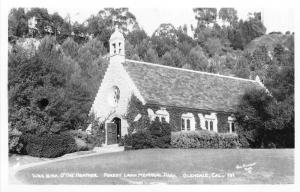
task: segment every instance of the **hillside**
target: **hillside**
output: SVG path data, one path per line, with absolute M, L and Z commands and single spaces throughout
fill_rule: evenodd
M 276 44 L 280 44 L 285 47 L 283 48 L 290 49 L 291 45 L 291 43 L 290 39 L 293 38 L 293 35 L 276 34 L 274 33 L 272 34 L 267 34 L 254 39 L 250 43 L 246 45 L 244 50 L 249 52 L 251 53 L 258 47 L 262 45 L 264 45 L 267 47 L 268 51 L 272 52 Z

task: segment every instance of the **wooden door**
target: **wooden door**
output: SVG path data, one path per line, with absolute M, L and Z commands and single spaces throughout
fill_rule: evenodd
M 114 123 L 108 123 L 106 124 L 107 128 L 107 144 L 109 145 L 118 143 L 117 142 L 117 125 Z

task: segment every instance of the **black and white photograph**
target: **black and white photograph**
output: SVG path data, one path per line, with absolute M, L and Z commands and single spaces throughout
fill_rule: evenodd
M 295 39 L 297 19 L 295 1 L 275 1 L 262 4 L 258 1 L 233 4 L 229 1 L 190 1 L 123 1 L 55 1 L 1 1 L 1 169 L 1 191 L 33 190 L 38 191 L 67 191 L 68 187 L 82 191 L 99 191 L 113 187 L 120 192 L 128 186 L 139 186 L 138 191 L 146 191 L 151 188 L 166 191 L 168 186 L 182 186 L 171 190 L 188 190 L 184 186 L 203 191 L 219 190 L 224 191 L 273 191 L 277 190 L 296 191 L 297 182 L 296 145 L 297 137 L 295 113 L 295 60 Z

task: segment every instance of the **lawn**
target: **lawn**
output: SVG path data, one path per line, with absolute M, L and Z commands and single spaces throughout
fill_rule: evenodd
M 289 184 L 294 183 L 294 149 L 148 149 L 146 150 L 127 151 L 121 152 L 104 154 L 51 163 L 25 169 L 18 172 L 15 176 L 24 183 L 29 184 Z

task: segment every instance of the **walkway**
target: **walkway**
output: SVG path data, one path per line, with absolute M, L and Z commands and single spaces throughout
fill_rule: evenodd
M 115 145 L 109 145 L 101 147 L 96 147 L 91 151 L 81 151 L 73 153 L 67 154 L 63 156 L 51 159 L 49 158 L 50 159 L 43 158 L 42 161 L 20 165 L 21 164 L 17 162 L 15 165 L 9 167 L 9 184 L 21 184 L 23 183 L 16 179 L 15 174 L 19 171 L 28 168 L 49 163 L 61 161 L 74 159 L 84 157 L 93 156 L 101 154 L 119 152 L 124 151 L 124 147 L 118 146 L 118 144 L 113 144 Z

